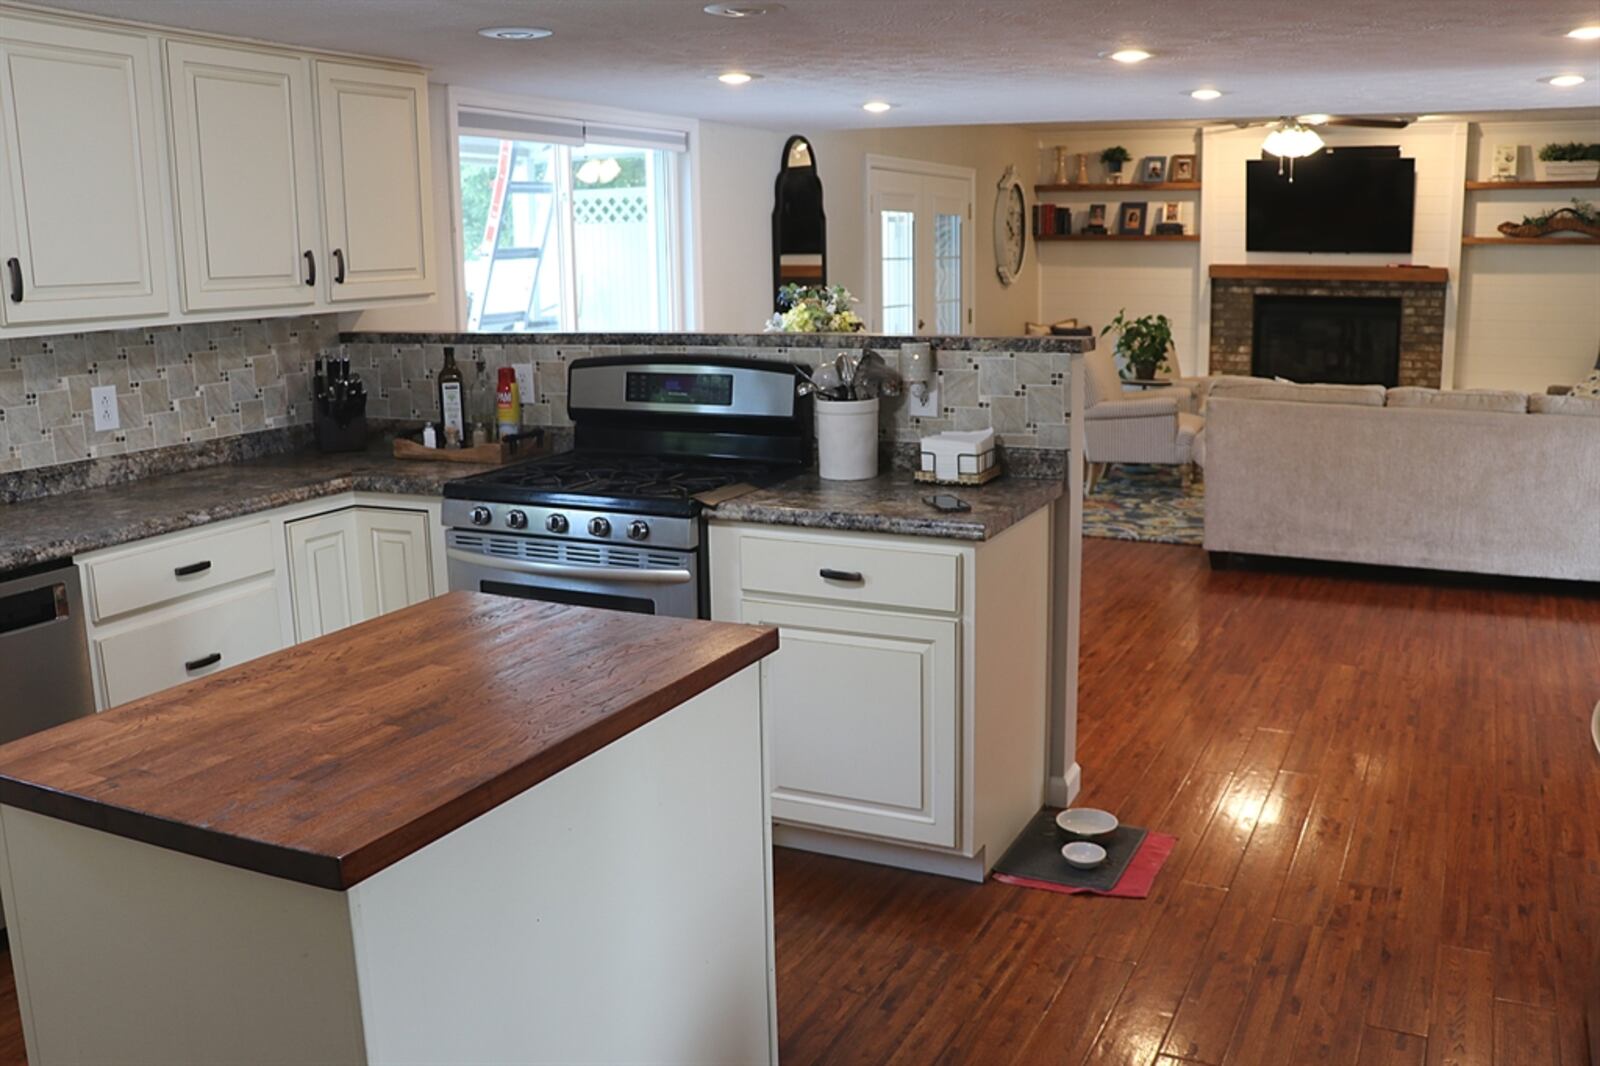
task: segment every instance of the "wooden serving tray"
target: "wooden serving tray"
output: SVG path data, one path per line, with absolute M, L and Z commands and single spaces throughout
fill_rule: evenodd
M 488 465 L 501 465 L 513 460 L 535 456 L 546 450 L 544 433 L 531 433 L 507 439 L 467 448 L 428 448 L 412 438 L 397 436 L 393 442 L 394 458 L 405 460 L 439 461 Z

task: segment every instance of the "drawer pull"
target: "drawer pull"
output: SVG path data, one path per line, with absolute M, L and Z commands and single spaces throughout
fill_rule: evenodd
M 212 564 L 209 560 L 202 561 L 174 568 L 174 575 L 178 577 L 189 576 L 207 571 L 211 568 Z
M 856 571 L 847 571 L 829 568 L 821 568 L 819 572 L 820 577 L 828 580 L 859 584 L 864 581 L 863 573 Z
M 223 655 L 219 652 L 214 652 L 200 658 L 186 662 L 185 667 L 186 671 L 192 672 L 215 664 L 221 661 Z

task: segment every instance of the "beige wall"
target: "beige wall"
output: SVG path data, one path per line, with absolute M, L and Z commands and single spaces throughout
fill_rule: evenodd
M 710 332 L 759 332 L 773 309 L 771 246 L 771 223 L 775 186 L 785 135 L 779 132 L 714 123 L 701 123 L 698 160 L 699 213 L 697 261 L 699 266 L 700 328 Z

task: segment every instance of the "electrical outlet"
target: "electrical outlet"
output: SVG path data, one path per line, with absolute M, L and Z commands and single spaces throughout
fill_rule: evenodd
M 513 365 L 517 382 L 520 401 L 523 405 L 538 403 L 533 364 L 527 363 Z
M 94 429 L 103 432 L 120 428 L 120 419 L 115 386 L 100 386 L 91 388 L 91 399 Z
M 937 382 L 930 382 L 927 387 L 927 391 L 923 399 L 918 399 L 915 386 L 906 385 L 905 390 L 908 401 L 908 413 L 915 417 L 939 417 L 940 413 L 939 396 L 939 390 Z

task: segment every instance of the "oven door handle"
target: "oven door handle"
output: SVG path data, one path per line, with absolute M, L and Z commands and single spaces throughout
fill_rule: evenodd
M 573 566 L 499 558 L 448 548 L 446 554 L 449 559 L 466 564 L 521 573 L 586 580 L 638 584 L 670 585 L 687 583 L 693 580 L 693 576 L 688 569 L 639 569 Z

